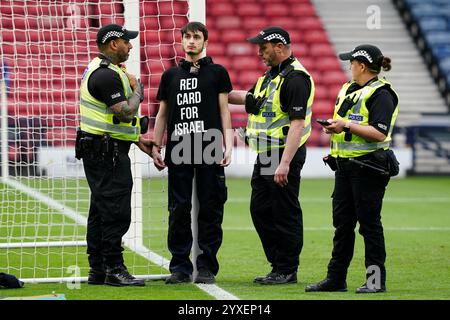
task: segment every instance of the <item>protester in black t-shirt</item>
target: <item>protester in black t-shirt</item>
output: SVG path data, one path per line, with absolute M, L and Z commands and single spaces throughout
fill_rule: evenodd
M 228 109 L 228 94 L 232 89 L 228 72 L 220 65 L 214 64 L 210 57 L 202 57 L 202 53 L 207 44 L 208 32 L 205 26 L 198 22 L 190 22 L 181 29 L 183 49 L 186 57 L 178 65 L 166 71 L 162 76 L 157 98 L 160 102 L 160 107 L 156 117 L 153 153 L 154 165 L 161 170 L 167 166 L 169 183 L 168 187 L 169 217 L 168 246 L 172 256 L 170 264 L 171 276 L 166 280 L 167 284 L 190 282 L 193 270 L 193 266 L 189 257 L 192 245 L 191 215 L 192 182 L 195 174 L 199 204 L 198 219 L 198 245 L 202 252 L 197 258 L 196 263 L 199 275 L 193 280 L 197 283 L 214 283 L 219 267 L 216 255 L 222 241 L 222 230 L 223 210 L 227 195 L 225 183 L 224 167 L 230 164 L 233 139 L 230 113 Z M 163 162 L 160 151 L 166 126 L 167 128 L 167 143 Z M 221 150 L 224 141 L 225 151 Z

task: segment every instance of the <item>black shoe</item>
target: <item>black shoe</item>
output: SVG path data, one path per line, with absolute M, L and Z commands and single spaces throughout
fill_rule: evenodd
M 105 278 L 106 276 L 105 271 L 101 270 L 90 269 L 88 276 L 88 284 L 93 285 L 103 285 L 105 282 Z
M 326 278 L 318 283 L 309 285 L 305 287 L 305 292 L 346 292 L 347 290 L 347 286 L 346 281 L 339 281 L 328 278 Z
M 107 268 L 107 271 L 104 283 L 108 285 L 115 286 L 145 286 L 144 280 L 137 279 L 131 275 L 128 271 L 125 266 L 118 266 L 111 268 Z
M 261 281 L 262 281 L 266 278 L 272 276 L 276 275 L 275 274 L 275 272 L 271 271 L 271 272 L 264 276 L 261 276 L 255 277 L 253 282 L 256 283 L 261 283 Z
M 386 292 L 386 289 L 385 285 L 381 285 L 381 287 L 376 289 L 374 285 L 372 288 L 370 288 L 366 285 L 368 284 L 366 283 L 360 287 L 356 289 L 356 293 L 375 293 Z
M 195 280 L 194 283 L 215 284 L 215 278 L 214 274 L 210 271 L 206 269 L 199 269 Z
M 187 283 L 191 282 L 191 278 L 190 275 L 180 272 L 173 272 L 170 277 L 165 280 L 165 283 L 168 284 L 172 284 Z
M 284 284 L 297 283 L 297 273 L 295 272 L 288 274 L 284 274 L 276 272 L 270 274 L 258 282 L 259 284 L 266 285 L 273 285 Z

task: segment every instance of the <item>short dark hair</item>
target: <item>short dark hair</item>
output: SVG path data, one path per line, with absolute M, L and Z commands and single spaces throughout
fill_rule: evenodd
M 208 40 L 208 31 L 206 27 L 203 23 L 199 22 L 190 22 L 181 28 L 181 35 L 183 36 L 188 32 L 195 32 L 199 31 L 202 32 L 205 41 Z

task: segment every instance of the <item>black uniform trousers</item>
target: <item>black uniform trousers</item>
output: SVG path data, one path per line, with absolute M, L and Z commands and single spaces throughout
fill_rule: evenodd
M 267 259 L 271 264 L 273 272 L 277 272 L 285 274 L 289 274 L 297 271 L 299 263 L 299 256 L 301 252 L 303 244 L 303 227 L 302 212 L 299 200 L 301 170 L 304 164 L 306 155 L 306 148 L 303 144 L 297 151 L 290 164 L 287 186 L 281 187 L 274 182 L 274 174 L 282 155 L 283 149 L 275 150 L 276 153 L 270 154 L 264 154 L 265 160 L 274 156 L 275 162 L 269 163 L 272 169 L 268 169 L 268 163 L 262 160 L 262 154 L 258 155 L 254 168 L 251 181 L 252 191 L 250 209 L 252 219 L 256 230 L 260 238 Z
M 198 244 L 201 251 L 196 261 L 197 269 L 209 269 L 215 276 L 220 268 L 216 256 L 222 242 L 222 227 L 224 204 L 227 198 L 227 191 L 225 181 L 224 168 L 217 164 L 209 165 L 191 165 L 187 164 L 175 165 L 168 164 L 168 202 L 169 206 L 168 247 L 172 255 L 169 268 L 171 272 L 181 272 L 187 274 L 193 274 L 193 265 L 189 258 L 193 242 L 191 226 L 192 190 L 194 174 L 194 167 L 196 174 L 196 184 L 199 203 L 198 220 Z
M 87 226 L 87 250 L 90 267 L 99 270 L 103 270 L 105 266 L 110 267 L 118 266 L 123 264 L 122 247 L 122 238 L 128 230 L 131 222 L 131 194 L 133 183 L 131 171 L 131 165 L 127 149 L 129 149 L 130 142 L 120 141 L 121 147 L 114 166 L 112 146 L 109 153 L 103 154 L 96 152 L 90 153 L 83 155 L 83 164 L 85 173 L 91 192 L 90 205 Z
M 365 251 L 365 267 L 376 266 L 380 267 L 381 284 L 384 285 L 386 277 L 385 262 L 386 256 L 384 236 L 381 218 L 382 201 L 384 196 L 386 187 L 389 181 L 389 176 L 383 176 L 371 169 L 360 165 L 346 159 L 337 159 L 338 168 L 335 174 L 335 185 L 332 197 L 333 215 L 333 225 L 335 229 L 332 256 L 328 266 L 328 278 L 340 280 L 345 280 L 348 268 L 353 256 L 355 237 L 354 229 L 359 221 L 359 233 L 364 237 Z

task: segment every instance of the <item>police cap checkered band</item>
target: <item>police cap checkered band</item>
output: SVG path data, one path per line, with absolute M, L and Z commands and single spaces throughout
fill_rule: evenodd
M 342 60 L 356 60 L 370 64 L 376 64 L 380 67 L 383 59 L 383 55 L 379 48 L 375 46 L 367 44 L 356 46 L 352 51 L 348 52 L 339 54 L 339 58 Z
M 280 42 L 286 45 L 290 43 L 290 37 L 288 32 L 282 28 L 280 27 L 275 26 L 271 26 L 264 29 L 256 36 L 252 38 L 246 39 L 250 42 L 253 43 L 260 44 L 268 42 L 274 42 L 272 43 Z
M 115 24 L 110 24 L 105 26 L 104 26 L 98 31 L 97 36 L 97 40 L 96 40 L 98 44 L 103 44 L 115 38 L 121 38 L 126 40 L 130 40 L 136 38 L 140 32 L 136 31 L 129 31 L 127 30 L 122 26 Z

